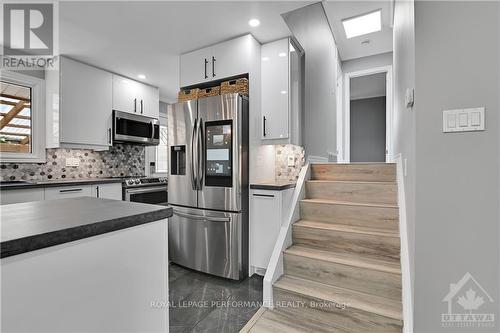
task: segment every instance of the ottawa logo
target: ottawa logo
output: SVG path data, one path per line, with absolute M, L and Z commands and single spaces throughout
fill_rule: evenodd
M 491 305 L 495 301 L 468 271 L 457 283 L 451 283 L 449 293 L 444 297 L 443 302 L 448 302 L 448 313 L 441 314 L 442 327 L 468 328 L 495 327 L 495 317 Z

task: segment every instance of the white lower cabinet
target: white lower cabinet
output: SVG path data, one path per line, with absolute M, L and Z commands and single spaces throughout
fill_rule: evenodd
M 122 184 L 120 183 L 109 183 L 105 184 L 95 184 L 91 186 L 91 191 L 92 197 L 107 199 L 120 200 L 122 200 Z
M 2 190 L 0 194 L 0 203 L 1 205 L 18 203 L 34 201 L 39 201 L 44 200 L 44 188 L 32 188 L 30 189 L 22 189 Z
M 81 197 L 92 197 L 91 185 L 81 185 L 79 186 L 71 186 L 49 187 L 45 188 L 45 200 L 58 199 L 68 198 Z
M 249 223 L 250 261 L 250 274 L 256 273 L 260 275 L 264 275 L 266 270 L 278 236 L 280 231 L 281 226 L 287 216 L 288 211 L 293 192 L 293 188 L 279 191 L 277 190 L 250 190 L 250 219 Z

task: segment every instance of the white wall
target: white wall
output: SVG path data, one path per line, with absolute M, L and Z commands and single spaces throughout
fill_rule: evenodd
M 321 3 L 316 3 L 282 15 L 285 21 L 295 37 L 305 50 L 305 94 L 304 127 L 303 140 L 307 156 L 320 156 L 327 157 L 329 152 L 336 153 L 336 71 L 337 51 L 328 21 Z
M 359 71 L 373 68 L 387 66 L 392 65 L 393 61 L 393 52 L 384 53 L 365 57 L 344 61 L 342 61 L 342 68 L 344 73 Z
M 436 2 L 416 1 L 415 6 L 416 151 L 416 176 L 415 199 L 416 211 L 415 236 L 415 332 L 451 331 L 441 327 L 440 314 L 447 312 L 447 306 L 442 300 L 449 290 L 450 283 L 456 283 L 466 272 L 470 272 L 495 301 L 492 305 L 487 300 L 475 313 L 494 313 L 497 321 L 495 328 L 482 328 L 481 332 L 498 332 L 499 282 L 499 220 L 499 133 L 500 55 L 499 51 L 500 35 L 500 2 Z M 484 106 L 486 110 L 486 131 L 466 133 L 442 133 L 442 110 L 478 106 Z

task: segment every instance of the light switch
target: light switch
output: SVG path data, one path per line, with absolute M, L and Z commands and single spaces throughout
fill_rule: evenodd
M 456 128 L 456 114 L 449 114 L 448 117 L 447 121 L 448 127 L 449 128 Z
M 480 126 L 481 124 L 481 116 L 480 112 L 476 111 L 472 112 L 471 113 L 471 126 Z
M 66 158 L 65 163 L 66 167 L 78 167 L 80 162 L 79 158 Z
M 458 117 L 459 119 L 459 126 L 462 127 L 467 127 L 468 125 L 468 114 L 466 113 L 459 113 Z
M 443 132 L 460 132 L 477 131 L 481 131 L 485 129 L 485 118 L 484 120 L 485 107 L 479 108 L 460 109 L 450 110 L 443 110 Z

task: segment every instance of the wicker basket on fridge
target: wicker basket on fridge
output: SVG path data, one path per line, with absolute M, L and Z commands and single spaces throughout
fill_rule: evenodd
M 248 86 L 248 79 L 244 78 L 239 78 L 241 79 L 237 79 L 225 81 L 221 83 L 221 94 L 240 93 L 240 94 L 248 96 L 249 87 Z
M 196 99 L 198 98 L 199 90 L 198 88 L 193 88 L 195 89 L 187 89 L 179 91 L 178 96 L 178 102 L 183 102 L 191 100 Z
M 203 89 L 201 89 L 198 93 L 198 98 L 208 97 L 212 96 L 216 96 L 220 95 L 220 86 L 214 86 L 216 87 L 211 87 Z

